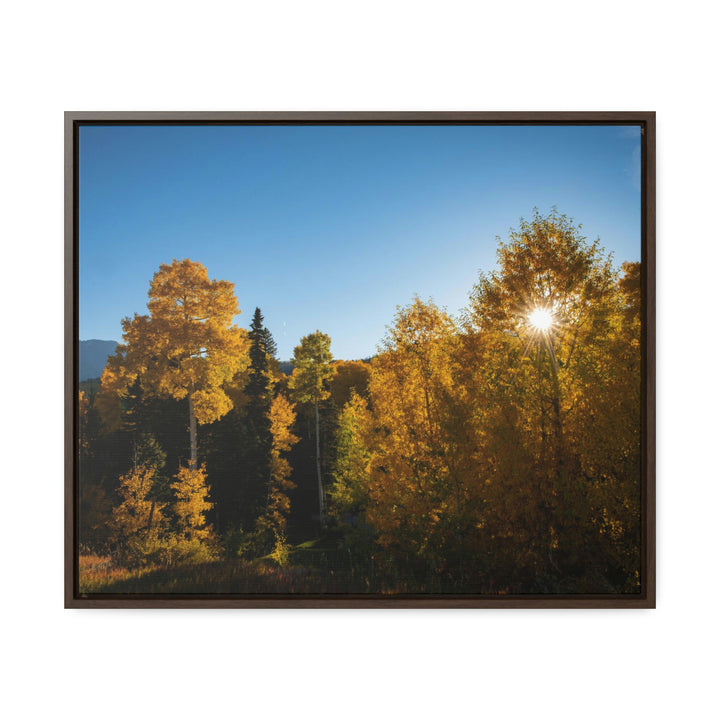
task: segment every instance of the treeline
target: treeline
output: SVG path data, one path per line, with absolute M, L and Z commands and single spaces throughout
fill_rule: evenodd
M 287 375 L 288 363 L 278 362 L 275 342 L 257 307 L 248 332 L 232 324 L 239 311 L 231 283 L 209 280 L 203 265 L 185 260 L 162 266 L 151 282 L 148 306 L 150 314 L 123 319 L 123 341 L 108 362 L 98 388 L 96 382 L 81 383 L 79 403 L 79 542 L 83 552 L 110 553 L 126 566 L 210 561 L 218 558 L 257 557 L 271 553 L 279 560 L 287 557 L 288 535 L 301 540 L 318 533 L 325 523 L 325 484 L 332 467 L 334 428 L 338 413 L 353 392 L 367 393 L 369 362 L 333 360 L 328 336 L 318 331 L 303 338 L 292 359 L 293 372 Z
M 633 262 L 616 271 L 597 243 L 588 243 L 570 219 L 554 213 L 524 221 L 498 249 L 498 270 L 479 279 L 460 319 L 419 298 L 400 310 L 371 363 L 333 362 L 329 337 L 319 332 L 305 337 L 294 351 L 292 376 L 279 371 L 272 339 L 257 309 L 248 334 L 231 324 L 237 308 L 230 284 L 209 281 L 203 267 L 185 260 L 161 267 L 150 287 L 149 315 L 124 320 L 124 341 L 105 369 L 99 394 L 80 401 L 80 539 L 90 547 L 105 543 L 129 563 L 198 561 L 216 557 L 257 557 L 270 552 L 280 563 L 289 561 L 288 535 L 298 540 L 320 530 L 342 550 L 343 570 L 367 576 L 372 591 L 511 593 L 638 593 L 640 580 L 640 431 L 641 427 L 640 266 Z

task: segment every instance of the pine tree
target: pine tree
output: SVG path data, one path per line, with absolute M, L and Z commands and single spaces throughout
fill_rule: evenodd
M 242 513 L 246 518 L 255 517 L 261 510 L 268 492 L 271 470 L 271 461 L 272 439 L 270 415 L 273 397 L 273 383 L 270 371 L 270 363 L 275 344 L 268 330 L 263 324 L 263 317 L 259 308 L 256 307 L 249 334 L 250 344 L 249 354 L 250 364 L 248 380 L 245 389 L 247 400 L 245 419 L 245 464 L 242 497 L 246 506 Z

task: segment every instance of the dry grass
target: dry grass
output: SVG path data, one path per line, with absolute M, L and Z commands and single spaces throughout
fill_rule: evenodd
M 88 593 L 107 592 L 106 588 L 117 582 L 126 581 L 134 577 L 138 577 L 153 570 L 153 568 L 145 568 L 133 570 L 116 565 L 110 556 L 86 555 L 79 555 L 79 587 L 80 593 Z
M 359 582 L 342 573 L 308 567 L 279 567 L 270 562 L 240 560 L 162 567 L 151 567 L 132 569 L 115 566 L 110 557 L 87 555 L 80 557 L 80 594 L 136 594 L 140 593 L 201 594 L 304 594 L 327 593 L 369 592 L 366 582 Z

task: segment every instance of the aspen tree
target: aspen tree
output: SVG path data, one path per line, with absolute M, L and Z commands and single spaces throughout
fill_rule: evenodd
M 109 360 L 102 376 L 102 394 L 123 396 L 135 381 L 139 381 L 142 390 L 152 396 L 187 399 L 188 406 L 191 467 L 196 467 L 198 458 L 197 424 L 212 423 L 226 414 L 233 406 L 223 386 L 247 365 L 248 334 L 232 322 L 240 312 L 232 282 L 209 279 L 206 268 L 201 264 L 185 259 L 160 266 L 150 285 L 148 307 L 149 315 L 136 315 L 122 321 L 123 341 Z

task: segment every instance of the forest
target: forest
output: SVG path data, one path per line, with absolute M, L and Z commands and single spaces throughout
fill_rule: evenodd
M 641 266 L 633 261 L 616 268 L 597 240 L 589 243 L 574 220 L 556 212 L 536 213 L 498 242 L 496 270 L 479 275 L 463 311 L 454 317 L 430 300 L 404 297 L 371 359 L 334 359 L 331 338 L 319 329 L 299 339 L 289 364 L 280 362 L 272 332 L 257 307 L 247 330 L 234 322 L 240 313 L 233 283 L 210 279 L 202 263 L 185 259 L 161 265 L 149 283 L 147 314 L 122 319 L 122 341 L 98 380 L 81 382 L 77 400 L 77 525 L 80 594 L 131 593 L 624 594 L 641 592 Z

